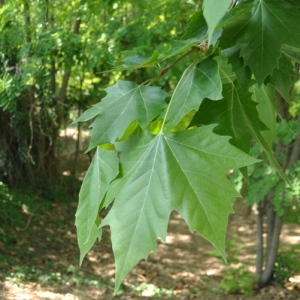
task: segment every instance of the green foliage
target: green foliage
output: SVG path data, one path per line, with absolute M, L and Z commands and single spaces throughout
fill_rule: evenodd
M 66 269 L 61 272 L 57 272 L 50 269 L 52 268 L 44 269 L 38 269 L 34 267 L 16 267 L 14 271 L 10 272 L 5 278 L 6 280 L 16 284 L 20 286 L 27 283 L 29 281 L 33 282 L 37 282 L 41 285 L 46 284 L 50 284 L 53 286 L 61 286 L 66 284 L 69 285 L 71 284 L 76 286 L 85 285 L 103 287 L 110 283 L 104 282 L 96 278 L 92 277 L 85 277 L 77 268 L 70 264 Z
M 3 233 L 9 231 L 11 227 L 20 228 L 24 228 L 29 217 L 34 214 L 38 213 L 45 210 L 49 208 L 50 202 L 49 202 L 47 207 L 47 202 L 40 203 L 31 191 L 22 190 L 22 192 L 17 190 L 10 190 L 5 184 L 0 181 L 0 209 L 2 213 L 0 217 L 0 232 L 1 230 L 0 241 L 9 244 L 13 244 L 15 243 L 14 239 L 10 237 L 11 236 Z
M 255 292 L 254 291 L 254 285 L 257 280 L 256 276 L 252 273 L 248 271 L 247 270 L 246 266 L 236 268 L 232 268 L 222 274 L 224 278 L 219 284 L 218 286 L 227 293 L 232 294 L 241 293 L 247 296 L 253 296 Z
M 104 88 L 124 76 L 119 72 L 104 72 L 113 65 L 117 65 L 119 60 L 132 65 L 132 60 L 124 57 L 129 49 L 135 48 L 134 53 L 145 53 L 143 57 L 148 55 L 146 51 L 155 44 L 162 43 L 171 36 L 182 33 L 183 29 L 182 25 L 194 10 L 196 5 L 193 1 L 178 3 L 174 0 L 163 0 L 148 6 L 141 1 L 100 1 L 91 0 L 85 1 L 75 0 L 69 5 L 60 0 L 53 2 L 13 0 L 0 4 L 0 151 L 1 162 L 0 172 L 5 174 L 5 179 L 12 185 L 28 184 L 38 178 L 50 185 L 58 176 L 54 152 L 59 131 L 70 122 L 70 114 L 80 113 L 102 98 L 105 94 Z M 128 69 L 126 75 L 133 80 L 142 80 L 153 71 L 137 72 Z M 170 84 L 168 78 L 160 81 L 167 86 Z M 142 36 L 137 28 L 145 31 Z M 151 59 L 157 59 L 158 51 Z
M 299 181 L 300 175 L 300 160 L 296 161 L 293 165 L 289 167 L 287 177 L 289 181 L 287 182 L 282 181 L 279 175 L 275 171 L 265 163 L 264 156 L 261 152 L 257 151 L 257 158 L 263 158 L 262 162 L 256 165 L 250 173 L 250 177 L 251 183 L 240 188 L 243 189 L 243 196 L 247 201 L 247 205 L 250 206 L 264 200 L 270 190 L 274 190 L 273 201 L 274 208 L 278 215 L 283 216 L 285 213 L 287 208 L 291 206 L 292 203 L 300 200 L 300 185 Z M 280 139 L 282 149 L 289 146 L 291 143 L 300 132 L 300 128 L 297 120 L 279 122 L 277 127 L 278 139 Z M 283 150 L 278 156 L 282 165 L 286 164 L 287 156 Z
M 235 293 L 243 294 L 249 296 L 254 295 L 254 286 L 257 281 L 256 276 L 252 273 L 248 271 L 249 263 L 245 262 L 239 264 L 239 254 L 244 245 L 240 244 L 238 245 L 235 238 L 231 238 L 226 241 L 226 249 L 230 256 L 227 262 L 227 269 L 222 274 L 222 279 L 215 290 L 216 292 L 220 293 L 237 294 Z M 218 253 L 214 249 L 211 254 L 213 256 L 219 257 Z
M 225 259 L 225 237 L 228 214 L 232 211 L 232 199 L 239 195 L 226 177 L 226 171 L 239 168 L 247 177 L 247 167 L 259 161 L 252 154 L 254 140 L 258 145 L 272 167 L 256 168 L 249 174 L 255 176 L 256 169 L 266 181 L 255 189 L 253 200 L 264 196 L 268 188 L 279 187 L 275 194 L 275 208 L 280 215 L 285 204 L 282 191 L 289 190 L 285 182 L 290 175 L 285 174 L 273 152 L 273 144 L 276 140 L 276 118 L 278 114 L 274 89 L 287 99 L 294 69 L 290 67 L 295 64 L 300 47 L 299 3 L 295 0 L 276 2 L 272 0 L 233 1 L 234 8 L 229 10 L 230 2 L 226 1 L 221 5 L 216 1 L 204 1 L 204 9 L 194 14 L 181 40 L 158 46 L 150 54 L 135 48 L 116 63 L 116 71 L 126 70 L 130 79 L 134 69 L 141 69 L 139 74 L 150 75 L 136 80 L 139 84 L 129 81 L 120 81 L 106 89 L 106 97 L 83 114 L 77 121 L 85 121 L 95 118 L 92 124 L 90 149 L 97 148 L 96 155 L 81 187 L 76 223 L 81 254 L 81 260 L 101 232 L 102 226 L 110 226 L 113 249 L 116 261 L 116 292 L 129 271 L 152 251 L 156 251 L 156 238 L 165 240 L 168 221 L 172 210 L 178 211 L 186 221 L 191 231 L 197 231 L 214 245 L 221 256 Z M 184 69 L 187 56 L 192 61 L 177 79 L 178 83 L 168 94 L 154 84 L 181 63 Z M 250 294 L 252 281 L 246 270 L 237 270 L 224 285 L 231 292 L 238 287 L 231 285 L 239 277 L 244 277 L 240 290 Z M 110 207 L 104 220 L 99 219 L 97 212 Z M 298 177 L 298 166 L 296 163 L 290 181 Z M 295 195 L 294 187 L 289 191 Z
M 273 268 L 274 273 L 273 277 L 275 282 L 279 284 L 283 285 L 287 282 L 290 277 L 292 277 L 300 272 L 300 263 L 299 261 L 300 249 L 298 245 L 294 245 L 296 246 L 289 246 L 289 250 L 284 248 L 279 251 L 275 264 L 274 269 Z
M 223 47 L 229 48 L 238 45 L 240 48 L 240 55 L 244 60 L 244 65 L 249 66 L 260 86 L 263 83 L 267 76 L 272 74 L 274 69 L 278 69 L 278 61 L 281 56 L 282 46 L 287 45 L 294 47 L 299 48 L 299 42 L 300 35 L 298 21 L 300 5 L 298 1 L 283 1 L 263 0 L 265 1 L 256 0 L 254 1 L 242 1 L 235 9 L 231 10 L 230 15 L 225 22 L 224 31 L 220 40 Z

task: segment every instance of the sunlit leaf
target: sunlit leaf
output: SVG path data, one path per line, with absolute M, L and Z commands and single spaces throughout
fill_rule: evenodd
M 101 226 L 110 225 L 113 248 L 116 261 L 116 290 L 126 275 L 140 260 L 146 258 L 150 251 L 156 251 L 157 236 L 165 240 L 168 221 L 172 210 L 178 211 L 183 217 L 189 226 L 191 231 L 197 231 L 217 248 L 221 255 L 225 258 L 225 237 L 228 214 L 232 211 L 231 199 L 239 195 L 226 177 L 226 170 L 233 168 L 239 168 L 257 161 L 231 145 L 228 141 L 229 137 L 220 137 L 212 132 L 213 126 L 200 128 L 174 133 L 165 134 L 161 132 L 155 136 L 146 131 L 117 146 L 120 152 L 121 177 L 115 180 L 107 195 L 108 201 L 115 198 L 113 206 Z
M 208 27 L 208 43 L 210 44 L 212 37 L 213 34 L 218 24 L 225 14 L 229 8 L 232 1 L 233 0 L 221 0 L 223 1 L 215 0 L 204 0 L 203 3 L 203 13 L 207 23 Z
M 85 121 L 97 116 L 96 120 L 92 123 L 91 138 L 90 145 L 88 150 L 105 143 L 112 143 L 117 139 L 122 137 L 127 128 L 133 121 L 137 121 L 143 129 L 152 121 L 152 120 L 158 116 L 166 105 L 165 99 L 169 94 L 158 87 L 139 85 L 126 81 L 118 81 L 116 84 L 106 89 L 107 94 L 105 98 L 88 110 L 80 117 L 78 118 L 77 122 Z

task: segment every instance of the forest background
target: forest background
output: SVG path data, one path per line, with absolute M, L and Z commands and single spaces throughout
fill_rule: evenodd
M 92 159 L 93 150 L 86 154 L 82 154 L 86 149 L 85 138 L 89 123 L 73 123 L 83 112 L 106 96 L 106 88 L 115 84 L 117 80 L 131 81 L 140 84 L 159 75 L 156 84 L 167 92 L 173 92 L 183 74 L 195 57 L 185 55 L 197 42 L 193 41 L 183 45 L 179 40 L 185 35 L 189 24 L 190 32 L 194 20 L 200 21 L 198 12 L 203 5 L 198 1 L 161 1 L 150 6 L 143 1 L 74 1 L 70 3 L 59 1 L 1 0 L 0 5 L 0 136 L 1 204 L 0 242 L 3 290 L 3 295 L 10 295 L 9 288 L 11 283 L 21 286 L 30 282 L 64 285 L 71 283 L 88 289 L 89 285 L 104 286 L 112 293 L 112 284 L 81 274 L 78 268 L 70 264 L 61 269 L 54 260 L 47 259 L 43 268 L 31 265 L 25 267 L 20 259 L 36 255 L 40 257 L 43 247 L 39 246 L 32 250 L 27 238 L 19 237 L 36 234 L 47 218 L 53 217 L 54 226 L 50 231 L 50 240 L 54 239 L 55 231 L 67 235 L 69 231 L 65 225 L 74 222 L 74 209 L 67 210 L 68 206 L 75 208 L 78 201 L 77 197 L 84 173 Z M 284 182 L 273 169 L 267 166 L 266 161 L 259 147 L 253 148 L 254 156 L 263 160 L 250 173 L 253 185 L 247 189 L 240 173 L 233 173 L 231 179 L 245 197 L 236 207 L 252 216 L 256 213 L 257 244 L 262 241 L 263 230 L 267 236 L 280 236 L 283 221 L 299 225 L 299 128 L 299 103 L 300 85 L 298 81 L 299 50 L 294 46 L 283 51 L 293 64 L 282 60 L 281 76 L 268 81 L 277 88 L 277 100 L 269 100 L 277 103 L 279 112 L 275 126 L 278 137 L 274 151 L 283 169 L 293 184 L 293 188 Z M 198 286 L 197 280 L 182 289 L 186 297 L 200 297 L 204 292 L 214 296 L 230 293 L 253 295 L 262 287 L 271 283 L 283 287 L 287 284 L 293 289 L 279 289 L 292 295 L 297 292 L 297 276 L 300 270 L 298 244 L 291 245 L 278 255 L 267 249 L 267 257 L 272 257 L 268 265 L 256 259 L 259 278 L 264 282 L 260 285 L 254 275 L 244 263 L 239 264 L 237 252 L 244 245 L 234 239 L 227 241 L 228 260 L 238 264 L 232 269 L 228 269 L 219 279 L 203 291 Z M 145 280 L 144 285 L 132 284 L 131 289 L 121 291 L 118 297 L 139 297 L 150 289 L 153 297 L 175 297 L 175 286 L 158 287 Z M 144 68 L 158 61 L 157 53 L 164 52 L 169 42 L 172 47 L 168 57 L 181 62 L 165 66 L 165 72 L 160 74 L 155 68 Z M 263 92 L 267 94 L 275 95 L 267 87 Z M 43 243 L 42 234 L 40 241 L 35 240 L 36 246 Z M 219 258 L 219 254 L 211 250 L 212 256 Z M 107 251 L 111 252 L 110 245 L 106 239 Z M 280 242 L 278 237 L 275 245 L 276 251 Z M 265 257 L 259 249 L 257 257 Z M 236 224 L 234 231 L 242 224 Z M 237 284 L 239 278 L 245 279 Z M 263 221 L 267 222 L 264 228 Z M 263 273 L 266 277 L 261 279 Z

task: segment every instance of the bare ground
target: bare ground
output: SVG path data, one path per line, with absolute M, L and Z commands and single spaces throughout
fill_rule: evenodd
M 225 271 L 231 268 L 238 268 L 244 264 L 250 272 L 254 272 L 255 245 L 254 218 L 243 206 L 240 201 L 236 204 L 237 212 L 230 217 L 228 239 L 231 243 L 228 250 L 228 260 L 236 256 L 237 261 L 228 265 L 224 264 L 211 245 L 197 234 L 191 234 L 185 223 L 178 214 L 174 213 L 170 222 L 166 244 L 159 242 L 157 254 L 152 253 L 147 261 L 142 261 L 126 278 L 120 295 L 113 297 L 114 263 L 109 236 L 109 230 L 105 230 L 101 243 L 97 243 L 88 254 L 81 268 L 77 268 L 79 255 L 74 224 L 74 216 L 76 204 L 51 204 L 51 210 L 42 215 L 36 224 L 29 225 L 24 232 L 21 228 L 15 228 L 15 236 L 17 241 L 14 249 L 2 249 L 0 244 L 1 252 L 9 256 L 17 262 L 11 265 L 7 262 L 2 265 L 1 275 L 0 299 L 14 300 L 45 299 L 83 299 L 183 299 L 300 299 L 299 281 L 290 290 L 274 285 L 256 292 L 255 296 L 235 295 L 227 295 L 218 291 L 218 285 L 222 279 Z M 69 274 L 68 279 L 63 282 L 58 279 L 58 285 L 49 280 L 41 279 L 19 283 L 6 279 L 10 271 L 16 271 L 20 266 L 47 270 L 59 274 Z M 282 236 L 284 244 L 299 243 L 300 229 L 290 225 L 285 225 Z M 91 278 L 99 282 L 95 284 L 72 281 L 72 277 Z M 161 292 L 161 296 L 157 296 L 158 288 Z M 23 256 L 19 257 L 21 247 Z

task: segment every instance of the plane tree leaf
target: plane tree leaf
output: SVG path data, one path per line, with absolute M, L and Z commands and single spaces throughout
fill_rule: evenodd
M 228 59 L 228 61 L 232 66 L 232 68 L 240 85 L 243 89 L 245 91 L 246 91 L 249 85 L 251 78 L 251 71 L 249 67 L 248 66 L 244 66 L 244 61 L 242 57 L 240 57 L 240 50 L 239 46 L 234 46 L 236 47 L 229 48 L 224 50 L 223 53 Z
M 76 219 L 75 224 L 77 228 L 78 243 L 80 250 L 80 264 L 84 257 L 93 245 L 96 239 L 101 237 L 101 230 L 98 229 L 96 225 L 98 221 L 98 209 L 102 201 L 110 183 L 117 175 L 119 171 L 119 168 L 116 151 L 105 151 L 98 147 L 83 181 L 79 195 L 79 201 L 76 214 Z
M 173 94 L 169 104 L 165 110 L 162 116 L 165 117 L 165 122 L 166 128 L 170 130 L 176 126 L 184 117 L 188 113 L 193 110 L 198 110 L 203 99 L 207 97 L 213 100 L 221 99 L 222 85 L 217 62 L 211 57 L 209 57 L 199 63 L 195 62 L 186 69 L 181 78 Z
M 256 0 L 252 1 L 243 1 L 231 12 L 232 16 L 232 20 L 227 22 L 221 38 L 221 44 L 224 48 L 238 45 L 242 48 L 240 54 L 244 59 L 244 64 L 250 67 L 260 85 L 268 75 L 272 74 L 274 69 L 278 66 L 278 61 L 281 56 L 281 51 L 282 45 L 288 45 L 292 47 L 299 47 L 300 33 L 300 24 L 299 20 L 300 8 L 300 4 L 298 0 L 281 1 L 267 0 Z
M 142 68 L 153 66 L 155 66 L 159 61 L 159 52 L 156 50 L 154 50 L 153 54 L 150 56 L 146 54 L 142 53 L 134 53 L 136 54 L 126 56 L 116 63 L 116 66 L 113 68 L 115 72 L 116 71 L 128 70 Z
M 290 47 L 286 45 L 283 45 L 281 50 L 284 55 L 292 61 L 299 63 L 300 63 L 300 49 L 298 48 Z
M 275 168 L 282 178 L 286 180 L 286 177 L 274 155 L 270 144 L 266 141 L 261 132 L 270 129 L 261 121 L 256 106 L 258 105 L 251 98 L 251 93 L 245 93 L 238 84 L 236 81 L 235 84 L 225 84 L 223 87 L 223 99 L 219 101 L 204 100 L 199 110 L 195 115 L 191 125 L 196 125 L 217 123 L 218 125 L 215 130 L 215 132 L 221 135 L 228 135 L 232 137 L 231 143 L 240 149 L 249 154 L 251 140 L 257 141 L 262 146 L 271 165 Z
M 225 259 L 225 237 L 228 214 L 232 211 L 231 200 L 238 195 L 226 176 L 228 170 L 239 168 L 247 177 L 247 166 L 258 161 L 248 155 L 254 141 L 261 146 L 271 165 L 283 179 L 287 180 L 271 149 L 276 139 L 276 119 L 278 112 L 274 90 L 288 101 L 292 77 L 297 79 L 295 71 L 300 60 L 300 2 L 296 0 L 253 0 L 233 1 L 233 9 L 228 10 L 231 1 L 203 0 L 203 9 L 194 14 L 181 40 L 175 40 L 155 48 L 153 55 L 148 55 L 139 50 L 128 52 L 115 66 L 121 70 L 131 70 L 146 67 L 157 67 L 157 75 L 147 81 L 147 86 L 121 80 L 106 90 L 106 96 L 97 104 L 80 116 L 76 122 L 92 120 L 90 149 L 97 147 L 96 154 L 82 184 L 76 219 L 81 261 L 96 240 L 100 239 L 103 226 L 110 226 L 113 251 L 116 259 L 116 291 L 129 272 L 138 262 L 157 250 L 157 238 L 165 239 L 170 214 L 174 210 L 181 214 L 192 232 L 197 231 L 214 246 Z M 191 62 L 182 74 L 178 83 L 173 85 L 179 72 L 172 72 L 172 80 L 160 80 L 169 70 L 179 63 L 184 66 L 187 56 Z M 151 84 L 156 80 L 172 90 L 172 95 Z M 105 220 L 100 220 L 97 212 L 111 205 Z M 172 57 L 174 62 L 167 62 Z
M 274 69 L 274 71 L 272 75 L 268 76 L 266 80 L 264 81 L 271 83 L 285 100 L 288 101 L 290 100 L 290 95 L 292 84 L 292 75 L 294 75 L 295 74 L 294 67 L 290 60 L 284 56 L 279 60 L 279 64 L 278 68 Z
M 271 147 L 277 137 L 276 128 L 276 119 L 277 113 L 276 102 L 277 100 L 274 93 L 274 88 L 270 85 L 261 85 L 260 87 L 256 84 L 251 87 L 250 91 L 251 91 L 252 95 L 252 99 L 258 104 L 256 107 L 261 121 L 262 119 L 268 128 L 269 129 L 265 131 L 261 131 L 261 133 L 268 144 Z
M 207 34 L 208 29 L 206 21 L 203 15 L 203 11 L 201 10 L 191 16 L 187 27 L 183 36 L 182 37 L 183 40 L 193 40 L 198 42 L 202 41 Z
M 203 13 L 207 23 L 208 27 L 208 43 L 210 44 L 212 37 L 213 34 L 218 24 L 223 17 L 226 13 L 229 8 L 232 1 L 233 0 L 221 0 L 223 1 L 215 0 L 204 0 L 203 5 Z
M 113 206 L 101 226 L 110 225 L 113 250 L 116 261 L 116 289 L 130 270 L 142 259 L 146 258 L 150 251 L 156 251 L 157 236 L 165 240 L 168 221 L 172 209 L 178 211 L 186 221 L 191 231 L 197 231 L 217 248 L 221 255 L 225 258 L 225 237 L 228 214 L 232 211 L 231 199 L 239 195 L 226 177 L 226 171 L 232 168 L 239 168 L 257 161 L 228 143 L 229 137 L 220 137 L 213 133 L 213 126 L 206 126 L 201 128 L 173 133 L 159 133 L 155 136 L 145 131 L 125 142 L 115 145 L 120 152 L 121 177 L 115 180 L 109 189 L 107 194 L 108 202 L 115 197 Z
M 142 128 L 147 127 L 150 122 L 160 114 L 166 105 L 165 98 L 169 95 L 159 87 L 139 85 L 132 82 L 119 80 L 116 84 L 106 89 L 107 95 L 99 103 L 95 105 L 78 118 L 77 122 L 82 121 L 86 121 L 97 116 L 91 127 L 92 129 L 90 133 L 91 139 L 88 151 L 99 145 L 106 143 L 113 143 L 116 139 L 121 138 L 129 125 L 134 121 L 138 121 L 138 122 Z

